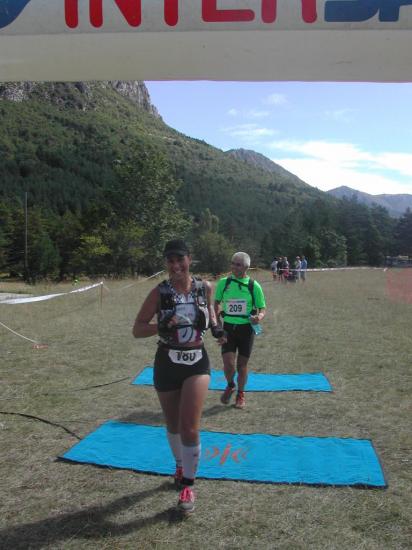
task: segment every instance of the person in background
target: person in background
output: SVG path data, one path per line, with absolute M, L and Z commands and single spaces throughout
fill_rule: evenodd
M 277 278 L 278 261 L 275 257 L 271 264 L 271 268 L 273 280 L 276 280 Z
M 266 306 L 264 294 L 259 282 L 251 280 L 247 273 L 250 266 L 250 256 L 244 252 L 238 252 L 232 256 L 231 265 L 232 275 L 221 278 L 216 286 L 214 307 L 217 320 L 223 318 L 226 341 L 222 342 L 222 355 L 227 386 L 221 397 L 222 404 L 228 404 L 236 390 L 235 375 L 237 369 L 237 391 L 235 407 L 242 410 L 245 406 L 245 397 L 244 392 L 247 381 L 247 367 L 253 346 L 255 332 L 251 325 L 258 325 L 264 319 Z
M 282 268 L 282 275 L 283 273 L 282 279 L 284 283 L 286 283 L 288 279 L 289 275 L 289 262 L 286 256 L 283 257 Z
M 301 272 L 300 270 L 301 280 L 303 284 L 306 280 L 307 262 L 306 256 L 302 255 L 301 264 Z
M 199 434 L 202 410 L 210 379 L 210 368 L 208 356 L 203 343 L 203 336 L 210 323 L 213 336 L 223 342 L 223 330 L 218 327 L 213 306 L 211 302 L 211 287 L 209 282 L 193 278 L 189 271 L 193 259 L 185 242 L 181 240 L 172 240 L 166 243 L 164 250 L 168 279 L 153 288 L 146 298 L 137 315 L 133 329 L 133 335 L 137 338 L 159 336 L 158 346 L 154 363 L 154 384 L 166 421 L 168 441 L 176 462 L 175 485 L 181 489 L 178 504 L 180 511 L 186 514 L 193 512 L 195 507 L 195 498 L 193 487 L 201 451 L 201 444 Z M 157 315 L 157 322 L 151 321 Z
M 299 256 L 297 256 L 295 260 L 294 271 L 294 273 L 296 281 L 299 281 L 301 272 L 301 260 Z
M 278 259 L 278 263 L 277 270 L 278 278 L 279 282 L 282 282 L 283 278 L 283 263 L 284 259 L 281 255 Z

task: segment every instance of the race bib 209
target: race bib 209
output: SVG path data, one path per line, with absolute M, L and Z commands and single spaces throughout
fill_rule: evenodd
M 230 299 L 232 300 L 227 300 L 225 304 L 225 313 L 236 316 L 236 315 L 240 315 L 245 316 L 247 313 L 247 302 L 246 300 L 238 299 Z

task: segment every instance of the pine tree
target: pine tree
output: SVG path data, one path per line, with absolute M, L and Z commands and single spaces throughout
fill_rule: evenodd
M 412 256 L 412 212 L 409 207 L 404 214 L 399 220 L 395 228 L 395 243 L 397 254 Z

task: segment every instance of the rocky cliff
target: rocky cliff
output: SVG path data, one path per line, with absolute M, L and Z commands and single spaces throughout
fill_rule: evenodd
M 76 107 L 82 110 L 88 110 L 94 108 L 94 90 L 99 89 L 111 88 L 121 95 L 127 98 L 133 103 L 156 117 L 160 118 L 159 114 L 155 106 L 151 102 L 150 95 L 143 81 L 103 81 L 101 82 L 79 82 L 67 83 L 24 82 L 0 83 L 0 100 L 4 100 L 16 102 L 21 102 L 33 99 L 43 99 L 64 106 L 65 101 L 70 102 L 70 107 Z

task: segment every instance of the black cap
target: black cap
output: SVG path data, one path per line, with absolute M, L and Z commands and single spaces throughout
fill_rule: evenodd
M 164 248 L 163 255 L 164 257 L 168 257 L 173 255 L 184 256 L 191 254 L 184 240 L 176 239 L 175 240 L 171 240 L 167 242 Z

